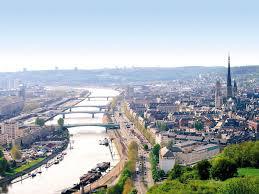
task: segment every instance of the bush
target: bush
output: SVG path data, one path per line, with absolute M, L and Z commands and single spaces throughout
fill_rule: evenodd
M 4 173 L 10 171 L 10 167 L 9 164 L 5 158 L 0 158 L 0 174 L 3 176 L 6 174 Z
M 143 145 L 144 150 L 148 150 L 148 145 L 146 144 Z
M 191 180 L 195 180 L 199 179 L 199 178 L 198 174 L 196 170 L 191 170 L 193 171 L 186 171 L 180 176 L 179 180 L 180 182 L 185 183 L 189 182 Z
M 180 178 L 183 174 L 184 172 L 184 167 L 180 166 L 181 165 L 176 164 L 173 169 L 169 172 L 168 179 L 171 180 Z
M 223 194 L 258 194 L 259 192 L 259 178 L 257 177 L 246 177 L 244 178 L 233 178 L 226 181 L 224 185 L 220 190 L 220 193 Z
M 232 145 L 228 146 L 224 149 L 223 156 L 229 159 L 234 160 L 238 167 L 259 167 L 259 141 L 255 141 L 257 142 L 246 142 L 239 144 Z
M 223 181 L 229 178 L 230 178 L 234 177 L 237 173 L 237 165 L 233 161 L 226 158 L 215 158 L 217 159 L 213 160 L 211 170 L 211 174 L 212 178 Z
M 207 160 L 203 160 L 199 162 L 198 162 L 196 166 L 197 171 L 200 179 L 203 180 L 208 180 L 210 177 L 210 171 L 211 165 L 209 161 Z
M 161 170 L 158 168 L 159 158 L 160 145 L 158 144 L 156 144 L 152 149 L 150 153 L 150 161 L 151 165 L 152 177 L 155 182 L 159 181 L 161 178 L 165 176 L 165 174 L 163 170 Z
M 213 194 L 217 193 L 220 188 L 222 184 L 222 182 L 214 181 L 210 181 L 192 180 L 190 181 L 186 184 L 180 182 L 176 180 L 172 180 L 170 181 L 166 181 L 161 184 L 153 186 L 148 190 L 147 194 Z

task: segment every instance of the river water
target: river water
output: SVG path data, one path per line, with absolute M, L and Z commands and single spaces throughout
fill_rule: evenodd
M 79 183 L 79 177 L 95 166 L 97 163 L 106 161 L 111 162 L 111 166 L 113 166 L 119 161 L 119 157 L 115 148 L 113 150 L 116 154 L 112 157 L 108 147 L 99 145 L 99 141 L 108 136 L 105 132 L 105 128 L 101 127 L 91 127 L 77 127 L 69 128 L 69 133 L 73 135 L 70 140 L 72 144 L 65 151 L 67 154 L 64 158 L 58 165 L 54 165 L 48 168 L 41 167 L 42 173 L 33 178 L 29 178 L 19 182 L 9 185 L 5 193 L 12 194 L 60 194 L 62 190 L 71 186 L 75 183 Z M 97 114 L 92 119 L 90 114 L 80 113 L 75 114 L 68 114 L 65 119 L 65 123 L 69 124 L 94 122 L 101 123 L 103 114 Z M 118 91 L 107 89 L 90 89 L 93 96 L 114 96 L 118 95 Z M 92 101 L 84 100 L 79 105 L 104 105 L 108 103 L 107 99 L 90 100 Z M 83 107 L 72 108 L 72 111 L 95 110 L 99 110 L 93 107 L 89 108 Z M 61 116 L 59 115 L 47 124 L 56 123 Z

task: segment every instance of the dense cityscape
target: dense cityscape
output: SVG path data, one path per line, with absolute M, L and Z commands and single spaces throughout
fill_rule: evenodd
M 258 66 L 251 67 L 256 71 L 250 72 L 251 66 L 243 74 L 239 72 L 238 76 L 231 70 L 231 59 L 229 55 L 225 73 L 205 71 L 187 78 L 184 71 L 182 78 L 176 78 L 173 73 L 171 79 L 155 78 L 139 81 L 133 81 L 129 84 L 121 83 L 115 81 L 105 86 L 108 92 L 104 92 L 100 83 L 93 84 L 90 79 L 88 87 L 84 82 L 68 84 L 53 82 L 41 84 L 34 80 L 5 79 L 1 81 L 1 132 L 0 136 L 1 152 L 1 187 L 3 193 L 16 193 L 15 187 L 21 187 L 25 193 L 31 193 L 30 188 L 26 187 L 26 182 L 39 177 L 39 181 L 44 174 L 60 165 L 76 150 L 73 129 L 85 131 L 89 128 L 95 131 L 104 128 L 104 139 L 94 140 L 96 145 L 106 150 L 109 159 L 105 161 L 95 160 L 96 166 L 82 166 L 86 173 L 76 173 L 77 178 L 73 179 L 61 187 L 54 187 L 49 190 L 43 190 L 43 193 L 86 193 L 90 192 L 99 193 L 164 193 L 175 192 L 174 183 L 179 193 L 192 192 L 184 188 L 184 183 L 190 185 L 192 180 L 212 180 L 216 183 L 204 183 L 200 182 L 196 189 L 204 188 L 204 193 L 210 193 L 208 189 L 214 189 L 213 193 L 219 193 L 226 188 L 216 181 L 230 179 L 234 177 L 246 177 L 251 171 L 254 177 L 259 175 L 258 165 L 259 107 Z M 241 145 L 240 152 L 235 156 L 235 148 L 230 145 Z M 168 192 L 162 190 L 170 180 L 175 181 L 170 184 Z M 250 147 L 246 153 L 241 152 L 246 146 Z M 222 168 L 213 174 L 213 168 Z M 245 179 L 244 181 L 258 181 L 256 177 L 255 180 Z M 76 69 L 75 74 L 83 74 Z M 255 142 L 248 145 L 244 142 Z M 110 90 L 117 92 L 111 94 Z M 254 186 L 258 188 L 258 182 Z
M 22 0 L 0 1 L 0 194 L 207 194 L 259 194 L 259 12 L 259 1 L 253 0 L 240 1 L 232 0 L 207 1 L 203 0 L 161 0 L 157 1 L 147 0 L 46 0 L 42 1 Z

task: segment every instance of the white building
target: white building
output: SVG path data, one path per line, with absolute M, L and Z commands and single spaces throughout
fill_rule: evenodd
M 160 150 L 159 161 L 159 165 L 160 169 L 161 169 L 166 173 L 174 167 L 175 163 L 175 157 L 172 151 L 171 151 L 165 147 L 164 147 Z

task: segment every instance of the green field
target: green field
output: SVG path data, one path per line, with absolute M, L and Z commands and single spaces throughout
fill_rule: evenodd
M 238 175 L 241 176 L 259 176 L 259 169 L 253 168 L 239 168 L 238 171 Z
M 14 173 L 17 173 L 25 170 L 35 165 L 45 159 L 46 158 L 39 158 L 35 160 L 33 160 L 31 161 L 26 164 L 23 165 L 19 167 L 14 169 Z

